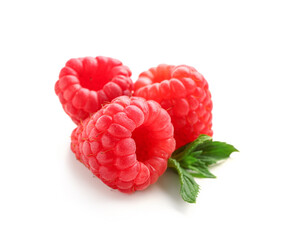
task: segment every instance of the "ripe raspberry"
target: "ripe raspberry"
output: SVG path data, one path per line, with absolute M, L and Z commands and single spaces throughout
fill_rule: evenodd
M 70 59 L 60 73 L 59 78 L 55 85 L 55 91 L 59 98 L 64 110 L 76 124 L 87 118 L 91 114 L 100 109 L 102 105 L 110 101 L 116 97 L 124 95 L 130 96 L 133 86 L 132 80 L 130 79 L 131 71 L 118 60 L 106 57 L 99 56 L 95 58 L 90 57 Z
M 159 104 L 154 101 L 147 101 L 143 98 L 135 97 L 130 98 L 126 96 L 122 96 L 115 99 L 90 117 L 83 121 L 73 132 L 71 138 L 72 139 L 71 148 L 78 159 L 106 184 L 112 188 L 128 193 L 144 189 L 155 182 L 165 171 L 167 167 L 167 161 L 171 154 L 175 148 L 175 141 L 173 137 L 173 126 L 169 115 Z
M 152 68 L 140 74 L 138 79 L 134 85 L 134 95 L 137 96 L 157 101 L 170 114 L 172 123 L 174 127 L 174 136 L 176 140 L 176 149 L 196 139 L 200 134 L 213 135 L 212 129 L 212 104 L 210 92 L 208 88 L 208 84 L 204 77 L 192 67 L 184 65 L 176 66 L 162 64 L 155 68 Z

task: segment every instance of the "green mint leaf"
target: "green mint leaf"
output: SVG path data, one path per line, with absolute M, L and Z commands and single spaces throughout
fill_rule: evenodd
M 196 140 L 178 149 L 173 153 L 172 157 L 183 164 L 180 164 L 186 167 L 184 168 L 189 168 L 190 165 L 192 165 L 200 160 L 205 163 L 206 166 L 217 163 L 217 161 L 225 159 L 229 157 L 232 152 L 239 151 L 235 147 L 231 145 L 224 142 L 212 141 L 212 137 L 205 135 L 200 135 Z
M 196 198 L 198 194 L 199 190 L 199 186 L 195 181 L 193 177 L 184 169 L 181 167 L 179 162 L 172 158 L 169 158 L 168 163 L 168 167 L 170 167 L 174 169 L 178 173 L 180 181 L 181 186 L 180 193 L 184 201 L 191 203 L 195 203 L 196 202 Z
M 200 160 L 192 156 L 186 156 L 183 160 L 179 162 L 181 166 L 182 167 L 186 169 L 190 169 L 188 168 L 199 161 Z
M 212 141 L 212 137 L 205 135 L 200 135 L 196 140 L 180 148 L 173 153 L 172 158 L 178 161 L 181 167 L 187 169 L 193 177 L 208 178 L 215 178 L 215 176 L 208 170 L 208 166 L 216 163 L 221 160 L 228 158 L 232 152 L 239 151 L 235 147 L 231 145 L 224 142 Z
M 190 173 L 193 177 L 204 178 L 216 178 L 216 176 L 209 172 L 208 167 L 205 162 L 204 162 L 199 159 L 194 158 L 194 160 L 192 161 L 190 160 L 194 157 L 189 157 L 189 158 L 184 160 L 178 163 L 182 166 L 180 167 L 182 167 L 186 169 L 191 170 Z
M 183 157 L 188 156 L 192 153 L 197 146 L 207 141 L 211 141 L 213 139 L 210 136 L 202 134 L 203 135 L 199 135 L 199 137 L 195 140 L 193 142 L 189 143 L 182 147 L 178 149 L 172 154 L 172 158 L 177 159 L 179 161 L 181 161 Z
M 198 158 L 206 163 L 206 165 L 210 165 L 215 163 L 220 160 L 226 159 L 227 158 L 234 152 L 238 152 L 238 150 L 233 146 L 224 142 L 214 141 L 206 141 L 196 146 L 195 151 L 199 151 L 202 153 L 196 157 Z
M 208 168 L 209 166 L 229 157 L 231 153 L 238 151 L 235 147 L 231 145 L 224 142 L 213 141 L 211 137 L 206 135 L 200 135 L 196 140 L 176 150 L 168 161 L 168 166 L 174 169 L 178 173 L 181 185 L 180 191 L 182 198 L 186 201 L 190 203 L 195 203 L 197 195 L 199 191 L 199 185 L 195 181 L 193 177 L 206 178 L 215 178 L 215 176 L 210 172 Z
M 186 145 L 186 151 L 187 153 L 191 153 L 197 146 L 207 141 L 212 141 L 212 137 L 209 136 L 204 134 L 201 134 L 197 139 L 190 143 Z
M 216 176 L 211 173 L 208 169 L 207 166 L 203 165 L 204 166 L 193 166 L 193 165 L 188 168 L 194 171 L 190 173 L 193 177 L 204 178 L 216 178 Z

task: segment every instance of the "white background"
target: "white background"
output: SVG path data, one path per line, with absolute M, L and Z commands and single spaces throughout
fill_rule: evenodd
M 0 227 L 0 239 L 162 239 L 166 238 L 175 239 L 281 239 L 282 208 L 281 187 L 282 158 L 281 153 L 281 130 L 282 32 L 282 12 L 281 1 L 144 1 L 5 1 L 0 2 L 0 69 L 1 77 L 0 100 L 1 108 Z M 197 180 L 202 187 L 196 204 L 187 204 L 180 198 L 178 178 L 171 170 L 162 176 L 157 183 L 144 191 L 128 195 L 110 189 L 93 176 L 85 167 L 76 160 L 70 149 L 70 135 L 75 126 L 63 111 L 53 88 L 60 70 L 68 59 L 75 57 L 94 56 L 101 55 L 118 58 L 133 71 L 133 81 L 143 71 L 162 63 L 192 65 L 205 76 L 209 83 L 214 105 L 213 118 L 214 139 L 229 142 L 239 149 L 240 153 L 233 154 L 232 158 L 211 170 L 218 178 Z

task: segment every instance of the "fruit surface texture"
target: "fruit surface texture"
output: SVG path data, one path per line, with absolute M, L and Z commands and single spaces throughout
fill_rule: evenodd
M 173 136 L 174 129 L 169 114 L 157 102 L 137 97 L 132 97 L 122 96 L 115 99 L 90 117 L 84 120 L 72 133 L 71 140 L 71 148 L 78 160 L 91 170 L 93 174 L 99 178 L 111 188 L 120 190 L 122 192 L 130 193 L 136 190 L 142 190 L 146 188 L 151 184 L 155 183 L 159 177 L 164 173 L 167 167 L 168 159 L 175 149 L 175 140 Z
M 174 129 L 174 135 L 176 142 L 176 149 L 186 144 L 195 140 L 200 134 L 213 135 L 212 126 L 212 105 L 211 94 L 209 90 L 208 84 L 204 77 L 195 68 L 185 65 L 174 66 L 170 65 L 162 64 L 157 67 L 153 68 L 140 74 L 138 79 L 134 85 L 134 95 L 158 102 L 169 113 Z
M 59 78 L 55 85 L 55 91 L 59 98 L 64 110 L 77 125 L 82 121 L 101 108 L 104 104 L 108 103 L 115 98 L 122 95 L 131 96 L 133 85 L 131 78 L 131 71 L 118 60 L 107 57 L 98 56 L 97 58 L 90 57 L 70 59 L 60 71 Z

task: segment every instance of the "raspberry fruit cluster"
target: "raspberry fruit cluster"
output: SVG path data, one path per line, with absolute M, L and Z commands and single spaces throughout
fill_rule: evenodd
M 163 108 L 167 110 L 171 117 L 171 119 L 175 129 L 174 135 L 177 144 L 176 147 L 178 148 L 188 143 L 193 141 L 201 134 L 212 136 L 212 106 L 211 95 L 208 86 L 208 84 L 204 77 L 192 67 L 183 65 L 179 66 L 175 66 L 162 64 L 155 68 L 152 68 L 140 74 L 138 79 L 134 85 L 134 95 L 159 102 Z
M 64 110 L 77 125 L 71 136 L 71 148 L 77 159 L 81 162 L 96 176 L 103 182 L 110 187 L 126 193 L 131 193 L 137 190 L 143 190 L 152 184 L 170 167 L 178 173 L 181 185 L 180 193 L 184 200 L 191 203 L 195 203 L 199 188 L 193 177 L 215 178 L 215 176 L 208 170 L 209 166 L 229 157 L 231 153 L 238 150 L 228 143 L 212 141 L 212 102 L 208 84 L 204 77 L 192 67 L 185 65 L 176 66 L 163 64 L 142 73 L 134 84 L 131 79 L 131 71 L 118 60 L 112 58 L 99 56 L 95 58 L 91 57 L 70 59 L 62 69 L 55 85 L 55 91 L 58 96 Z
M 73 121 L 77 124 L 88 117 L 93 113 L 100 109 L 103 104 L 107 103 L 116 97 L 125 95 L 130 97 L 133 86 L 131 78 L 131 71 L 118 60 L 112 58 L 99 56 L 95 58 L 90 57 L 70 59 L 62 69 L 59 75 L 59 79 L 56 83 L 55 87 L 55 91 L 59 98 L 65 112 L 70 116 Z
M 135 97 L 130 98 L 126 96 L 122 96 L 115 99 L 89 118 L 85 120 L 72 132 L 72 143 L 71 147 L 77 158 L 106 184 L 112 188 L 117 189 L 123 192 L 132 192 L 136 190 L 142 190 L 155 182 L 165 171 L 167 167 L 167 160 L 175 149 L 175 141 L 173 137 L 173 127 L 168 114 L 159 104 L 154 101 L 147 101 L 143 98 Z

